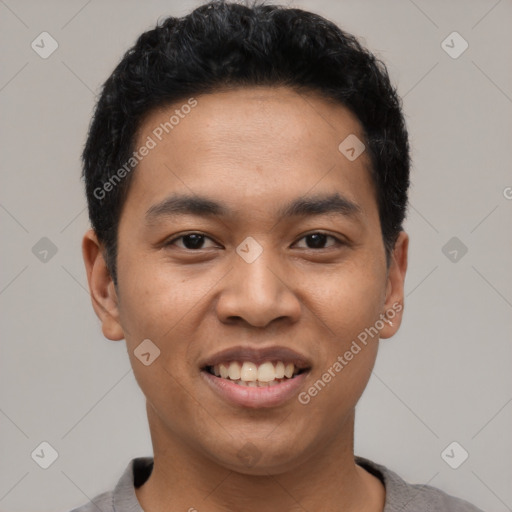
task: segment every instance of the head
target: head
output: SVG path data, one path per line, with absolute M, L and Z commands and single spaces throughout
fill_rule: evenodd
M 245 472 L 283 471 L 325 449 L 344 425 L 349 432 L 354 408 L 368 381 L 377 351 L 377 339 L 393 336 L 400 324 L 407 257 L 407 236 L 403 230 L 409 181 L 409 146 L 399 99 L 383 65 L 353 37 L 318 15 L 292 8 L 212 2 L 179 19 L 170 17 L 154 29 L 142 34 L 106 81 L 95 110 L 83 156 L 85 184 L 92 228 L 84 238 L 83 250 L 93 302 L 107 339 L 125 339 L 136 378 L 147 398 L 152 434 L 176 441 L 214 462 L 239 471 L 244 462 L 239 452 L 249 445 L 259 452 L 259 468 L 245 465 Z M 302 382 L 291 398 L 263 406 L 248 395 L 240 404 L 224 398 L 210 383 L 216 362 L 294 360 Z M 137 348 L 148 338 L 152 353 L 160 355 L 147 366 L 137 357 Z M 392 325 L 381 316 L 392 311 Z

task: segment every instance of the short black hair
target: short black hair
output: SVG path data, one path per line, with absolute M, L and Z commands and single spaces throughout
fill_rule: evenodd
M 200 6 L 184 17 L 168 17 L 140 36 L 133 47 L 129 49 L 103 86 L 91 123 L 82 157 L 90 222 L 103 248 L 107 266 L 113 280 L 117 286 L 116 267 L 118 225 L 133 173 L 125 165 L 133 156 L 138 131 L 145 117 L 158 108 L 202 94 L 248 86 L 286 86 L 298 92 L 314 92 L 347 108 L 357 117 L 363 129 L 365 146 L 371 161 L 370 172 L 375 189 L 387 264 L 406 215 L 410 160 L 408 137 L 399 96 L 390 81 L 386 66 L 369 51 L 353 36 L 319 15 L 304 10 L 254 1 L 250 5 L 218 0 L 214 0 Z

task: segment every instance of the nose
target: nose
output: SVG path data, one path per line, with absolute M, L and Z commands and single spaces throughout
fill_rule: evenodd
M 292 289 L 290 284 L 286 282 L 286 277 L 278 265 L 271 263 L 262 255 L 250 264 L 240 258 L 236 261 L 232 270 L 226 277 L 225 285 L 220 294 L 216 306 L 216 311 L 219 319 L 224 323 L 246 323 L 255 327 L 266 327 L 278 319 L 292 323 L 297 322 L 300 317 L 301 309 L 300 301 Z

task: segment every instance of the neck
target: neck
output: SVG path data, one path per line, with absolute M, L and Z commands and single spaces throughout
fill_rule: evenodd
M 354 415 L 347 419 L 346 425 L 338 439 L 316 450 L 314 456 L 295 465 L 286 471 L 276 474 L 269 471 L 262 475 L 252 475 L 241 473 L 225 468 L 169 435 L 161 421 L 148 407 L 148 416 L 155 454 L 153 470 L 149 479 L 136 492 L 136 496 L 145 512 L 154 512 L 180 510 L 193 512 L 198 511 L 224 512 L 236 510 L 247 512 L 292 512 L 299 511 L 318 512 L 328 510 L 382 512 L 385 499 L 384 487 L 380 481 L 355 464 L 353 452 L 353 435 Z

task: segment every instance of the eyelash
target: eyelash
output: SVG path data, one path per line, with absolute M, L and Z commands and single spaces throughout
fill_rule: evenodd
M 323 235 L 334 240 L 335 242 L 335 246 L 340 246 L 347 245 L 345 242 L 334 236 L 330 234 L 319 231 L 315 231 L 302 236 L 299 241 L 309 236 L 318 234 Z M 179 236 L 172 239 L 164 243 L 164 247 L 168 247 L 174 245 L 175 242 L 187 236 L 194 235 L 198 235 L 213 241 L 211 238 L 204 234 L 199 232 L 190 232 Z M 329 247 L 318 248 L 320 249 L 310 248 L 306 247 L 305 249 L 315 251 L 325 250 L 330 248 L 334 246 L 327 246 Z M 198 252 L 204 249 L 203 248 L 197 249 L 189 249 L 185 247 L 179 247 L 182 249 L 192 252 Z

